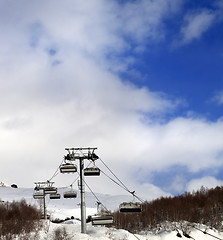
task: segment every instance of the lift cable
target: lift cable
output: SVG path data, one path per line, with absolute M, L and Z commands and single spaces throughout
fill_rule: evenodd
M 125 190 L 126 190 L 123 186 L 116 181 L 108 175 L 102 170 L 100 169 L 101 172 L 112 181 L 119 186 Z M 129 191 L 128 190 L 128 192 L 129 192 Z
M 130 233 L 137 239 L 140 240 L 140 238 L 138 238 L 134 233 Z
M 105 210 L 109 212 L 109 211 L 106 207 L 99 199 L 90 187 L 85 180 L 86 179 L 83 179 L 85 184 L 92 194 L 96 199 L 97 201 L 101 203 L 101 204 L 105 209 Z M 78 172 L 77 172 L 79 176 L 78 179 L 80 177 L 80 173 Z
M 102 173 L 115 183 L 119 186 L 125 190 L 129 193 L 133 195 L 133 197 L 137 198 L 142 204 L 145 201 L 142 198 L 138 197 L 135 193 L 135 191 L 130 191 L 124 183 L 115 175 L 109 167 L 105 164 L 101 158 L 99 158 L 104 165 L 109 171 L 118 181 L 118 182 L 109 176 L 103 171 L 101 170 Z
M 144 203 L 145 201 L 134 193 L 134 195 L 133 196 L 138 199 L 141 203 Z
M 134 196 L 135 196 L 135 191 L 131 192 L 125 185 L 113 172 L 105 163 L 100 157 L 99 159 L 103 164 L 109 171 L 118 181 L 118 182 L 113 179 L 106 174 L 101 170 L 108 178 L 121 187 L 128 192 Z M 81 151 L 80 151 L 83 155 L 84 156 L 85 156 L 83 152 Z M 88 166 L 87 167 L 92 163 L 90 162 Z M 92 162 L 95 164 L 93 160 Z
M 53 175 L 49 181 L 50 181 L 54 178 L 60 173 L 58 171 L 57 173 Z
M 84 181 L 85 184 L 92 194 L 96 199 L 99 203 L 100 202 L 104 209 L 108 212 L 109 212 L 109 211 L 106 206 L 102 203 L 96 195 L 92 190 L 88 184 L 87 184 L 85 180 Z
M 53 175 L 48 181 L 50 181 L 59 174 L 59 170 L 58 172 L 59 168 L 60 167 L 58 167 Z M 61 164 L 59 166 L 63 163 L 64 160 L 62 160 Z
M 211 234 L 196 227 L 192 225 L 189 225 L 199 231 L 203 232 L 203 233 L 215 238 L 221 240 L 223 240 L 223 239 L 215 236 Z
M 122 184 L 122 188 L 126 190 L 128 192 L 132 194 L 135 192 L 131 192 L 123 182 L 116 176 L 113 172 L 105 163 L 100 157 L 99 159 L 103 164 L 109 171 L 118 181 L 120 184 L 117 185 L 121 186 Z M 115 182 L 114 179 L 113 181 Z
M 119 186 L 125 190 L 129 193 L 131 194 L 136 198 L 142 203 L 144 202 L 144 200 L 136 195 L 134 190 L 133 192 L 132 192 L 128 190 L 125 189 L 127 188 L 125 188 L 120 184 L 112 178 L 106 174 L 103 170 L 100 169 L 101 172 L 112 181 Z
M 70 185 L 73 185 L 79 178 L 78 176 Z

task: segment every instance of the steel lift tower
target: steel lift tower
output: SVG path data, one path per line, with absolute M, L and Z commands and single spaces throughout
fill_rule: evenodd
M 97 148 L 93 148 L 87 147 L 89 148 L 66 148 L 64 149 L 68 151 L 68 153 L 65 157 L 65 160 L 72 161 L 79 160 L 80 172 L 80 186 L 81 202 L 81 206 L 80 204 L 81 210 L 81 233 L 86 233 L 86 210 L 85 195 L 85 191 L 84 172 L 84 161 L 85 159 L 94 161 L 99 158 L 94 152 Z

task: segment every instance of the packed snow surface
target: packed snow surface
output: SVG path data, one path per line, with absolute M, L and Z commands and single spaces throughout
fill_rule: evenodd
M 48 240 L 54 239 L 55 230 L 58 229 L 65 230 L 68 235 L 69 239 L 82 240 L 97 240 L 95 239 L 102 240 L 138 240 L 136 239 L 145 240 L 179 240 L 180 238 L 176 236 L 177 232 L 175 231 L 171 231 L 167 232 L 162 230 L 156 234 L 148 232 L 144 232 L 140 234 L 132 234 L 125 230 L 112 228 L 108 228 L 101 226 L 92 226 L 90 222 L 87 225 L 87 233 L 85 234 L 80 233 L 81 225 L 79 221 L 74 220 L 70 220 L 65 223 L 61 224 L 54 224 L 47 221 L 45 223 L 45 230 L 41 231 L 39 235 L 39 240 L 47 239 Z M 209 235 L 203 233 L 197 230 L 192 230 L 190 233 L 191 239 L 200 240 L 211 240 L 216 239 Z M 223 238 L 223 234 L 213 230 L 207 230 L 208 233 L 221 239 Z M 181 239 L 188 239 L 181 233 L 182 236 Z M 205 230 L 205 227 L 203 226 L 202 230 Z

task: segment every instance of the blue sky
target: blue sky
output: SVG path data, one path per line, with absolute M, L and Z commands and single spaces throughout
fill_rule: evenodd
M 223 55 L 223 1 L 153 0 L 118 1 L 114 0 L 76 1 L 33 1 L 23 0 L 19 2 L 8 1 L 0 3 L 0 27 L 2 34 L 0 41 L 0 133 L 1 146 L 0 155 L 4 168 L 0 169 L 2 180 L 9 183 L 16 182 L 19 186 L 30 187 L 36 181 L 44 181 L 50 178 L 62 160 L 66 147 L 98 147 L 97 153 L 131 189 L 135 190 L 142 198 L 149 199 L 165 195 L 176 195 L 186 191 L 193 191 L 202 186 L 214 187 L 223 183 L 222 167 L 223 159 L 223 123 L 222 119 L 223 89 L 222 67 Z M 111 185 L 108 189 L 106 184 L 101 185 L 93 178 L 90 182 L 97 192 L 123 193 Z M 58 186 L 69 185 L 69 177 L 58 176 L 55 180 Z M 11 164 L 17 165 L 13 170 Z
M 179 98 L 185 101 L 185 105 L 177 110 L 174 114 L 180 116 L 184 116 L 187 111 L 192 111 L 208 119 L 214 121 L 221 117 L 221 107 L 217 102 L 215 97 L 221 93 L 222 83 L 222 54 L 223 50 L 222 41 L 223 35 L 222 26 L 222 21 L 217 21 L 196 38 L 192 39 L 187 43 L 179 44 L 181 46 L 174 46 L 176 41 L 180 40 L 180 30 L 184 22 L 185 15 L 194 12 L 198 14 L 202 11 L 214 11 L 219 11 L 214 7 L 217 2 L 209 1 L 186 1 L 178 15 L 163 23 L 165 30 L 165 38 L 159 41 L 149 41 L 145 51 L 135 55 L 137 61 L 129 68 L 130 73 L 122 73 L 124 76 L 140 86 L 146 86 L 153 91 L 163 91 L 171 97 Z M 137 79 L 133 72 L 131 77 L 131 71 L 139 71 L 141 75 Z

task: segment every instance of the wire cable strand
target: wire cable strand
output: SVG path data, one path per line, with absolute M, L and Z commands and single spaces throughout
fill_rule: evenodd
M 127 192 L 132 193 L 122 181 L 116 176 L 113 172 L 105 163 L 100 157 L 99 159 L 103 164 L 109 171 L 118 181 L 123 187 Z
M 136 239 L 140 240 L 142 240 L 135 235 L 136 234 L 131 233 Z
M 50 181 L 54 178 L 59 174 L 59 171 L 58 171 L 60 167 L 60 166 L 63 162 L 64 161 L 63 159 L 59 166 L 56 170 L 52 177 L 47 181 Z
M 84 181 L 87 187 L 96 199 L 99 203 L 100 201 L 100 203 L 107 212 L 109 212 L 109 210 L 107 208 L 100 200 L 92 190 L 88 184 L 87 184 L 85 180 Z
M 101 204 L 104 208 L 105 210 L 109 212 L 109 211 L 106 207 L 99 199 L 96 195 L 92 190 L 85 180 L 86 179 L 83 179 L 85 184 L 88 188 L 92 194 L 96 199 L 97 201 L 101 203 Z M 80 173 L 78 172 L 79 177 L 80 175 Z
M 144 200 L 135 194 L 135 191 L 130 191 L 127 187 L 114 173 L 104 162 L 101 158 L 99 158 L 103 164 L 109 171 L 117 180 L 117 181 L 112 178 L 105 173 L 105 172 L 101 170 L 102 173 L 112 181 L 119 186 L 125 190 L 129 193 L 133 195 L 133 197 L 137 198 L 141 203 L 145 202 Z
M 194 226 L 191 226 L 194 228 L 199 231 L 203 232 L 203 233 L 215 238 L 221 240 L 223 240 L 223 239 L 213 235 L 209 233 L 198 228 Z

